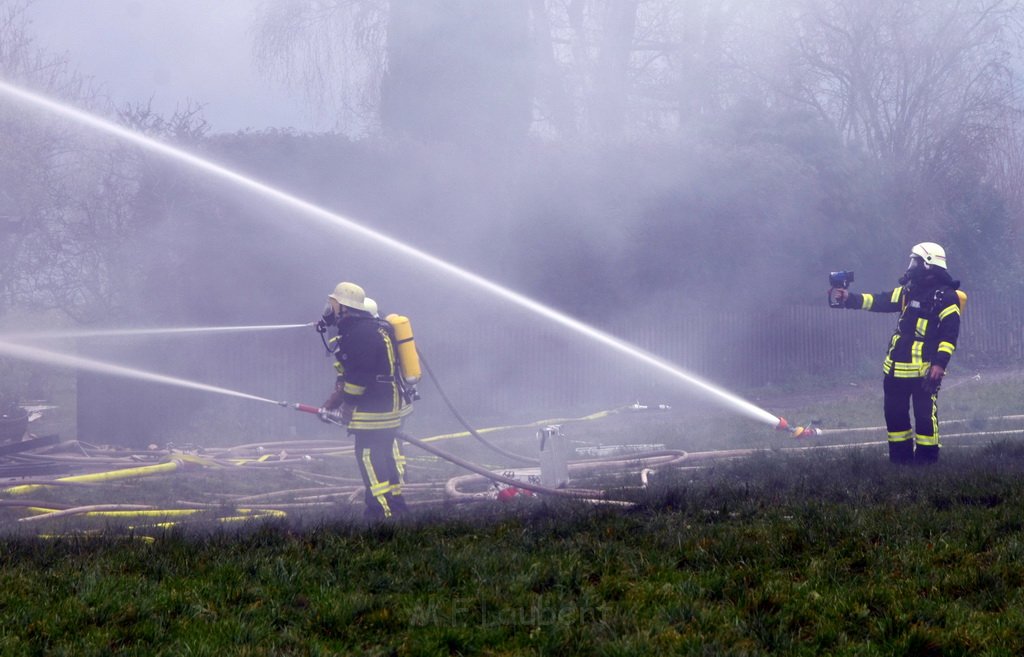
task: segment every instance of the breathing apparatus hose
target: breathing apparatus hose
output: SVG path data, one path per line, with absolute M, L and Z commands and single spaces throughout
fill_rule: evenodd
M 433 382 L 438 392 L 448 408 L 463 427 L 477 440 L 487 447 L 498 453 L 522 463 L 533 465 L 539 465 L 539 460 L 507 451 L 488 441 L 484 438 L 473 428 L 469 424 L 457 410 L 443 389 L 421 351 L 417 350 L 421 364 Z

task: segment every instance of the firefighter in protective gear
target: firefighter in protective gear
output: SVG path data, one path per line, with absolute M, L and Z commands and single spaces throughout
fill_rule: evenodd
M 336 304 L 328 303 L 321 318 L 315 324 L 317 331 L 322 334 L 326 334 L 328 326 L 333 326 L 335 322 L 335 307 L 340 306 L 340 303 Z M 375 300 L 369 297 L 364 297 L 363 310 L 369 313 L 375 318 L 379 319 L 378 305 Z M 336 354 L 338 350 L 338 343 L 340 336 L 337 335 L 324 342 L 330 352 Z M 344 365 L 340 360 L 336 360 L 334 365 L 339 377 L 343 377 L 344 373 Z M 397 342 L 394 338 L 392 342 Z M 329 299 L 333 298 L 329 295 Z
M 924 242 L 912 247 L 908 268 L 894 290 L 874 294 L 850 292 L 846 289 L 834 288 L 829 291 L 830 298 L 843 307 L 878 312 L 899 313 L 897 327 L 891 339 L 883 366 L 884 411 L 887 429 L 890 461 L 900 464 L 928 464 L 938 461 L 940 448 L 937 408 L 937 395 L 946 369 L 957 345 L 961 314 L 961 301 L 957 291 L 961 283 L 952 279 L 947 270 L 945 250 L 936 243 Z M 910 407 L 915 415 L 913 428 L 910 419 Z
M 340 409 L 341 420 L 355 440 L 355 456 L 365 485 L 366 517 L 372 519 L 388 518 L 405 512 L 406 505 L 402 492 L 405 459 L 400 452 L 396 436 L 405 418 L 413 409 L 401 393 L 399 365 L 393 336 L 387 325 L 366 310 L 364 290 L 357 285 L 343 281 L 328 297 L 329 314 L 325 311 L 324 322 L 337 328 L 337 336 L 332 340 L 338 371 L 333 392 L 323 405 L 325 412 Z

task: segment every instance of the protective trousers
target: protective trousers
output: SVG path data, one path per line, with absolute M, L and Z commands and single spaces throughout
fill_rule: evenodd
M 932 463 L 938 460 L 940 446 L 937 413 L 937 393 L 926 392 L 922 387 L 923 377 L 903 378 L 886 376 L 883 383 L 884 401 L 884 413 L 887 428 L 890 462 L 902 464 L 923 464 Z M 911 427 L 910 410 L 912 406 L 915 424 Z
M 369 519 L 384 519 L 403 513 L 408 509 L 401 491 L 404 481 L 405 457 L 401 455 L 396 437 L 396 431 L 392 429 L 386 430 L 358 430 L 352 431 L 355 443 L 354 448 L 356 460 L 366 489 L 365 496 L 366 509 L 363 515 Z

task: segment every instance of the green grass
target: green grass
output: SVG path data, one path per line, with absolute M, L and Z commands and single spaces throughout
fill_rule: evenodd
M 50 522 L 42 539 L 15 521 L 22 512 L 0 508 L 7 532 L 0 537 L 0 655 L 779 655 L 1018 655 L 1024 650 L 1024 435 L 947 446 L 937 467 L 900 469 L 886 462 L 883 447 L 792 453 L 776 449 L 801 444 L 739 418 L 648 414 L 616 417 L 605 423 L 566 425 L 567 434 L 594 442 L 660 442 L 692 451 L 745 445 L 769 448 L 752 457 L 654 474 L 646 491 L 621 478 L 614 495 L 635 502 L 630 508 L 521 497 L 515 504 L 434 505 L 399 523 L 368 525 L 339 512 L 225 527 L 201 520 L 166 530 L 136 530 L 112 522 L 96 534 L 74 534 L 81 521 Z M 138 497 L 193 498 L 216 491 L 249 493 L 302 483 L 286 473 L 261 472 L 259 478 L 203 471 L 98 489 L 46 491 L 51 499 L 89 503 Z M 986 429 L 1002 427 L 982 418 L 1013 412 L 1022 397 L 1020 376 L 989 384 L 967 384 L 944 392 L 941 399 Z M 880 423 L 880 391 L 868 386 L 777 410 L 801 419 L 828 413 L 854 427 Z
M 752 655 L 1012 655 L 1024 645 L 1024 525 L 1023 448 L 1000 442 L 972 452 L 964 450 L 931 469 L 899 469 L 863 451 L 838 456 L 766 454 L 697 471 L 664 473 L 648 491 L 630 491 L 638 506 L 628 509 L 536 500 L 510 506 L 434 509 L 403 523 L 369 526 L 350 521 L 251 525 L 241 528 L 168 531 L 150 543 L 112 531 L 97 537 L 5 538 L 0 544 L 0 654 L 307 655 L 350 654 L 409 655 L 637 654 Z

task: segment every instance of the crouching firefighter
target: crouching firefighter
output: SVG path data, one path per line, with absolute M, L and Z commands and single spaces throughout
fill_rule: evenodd
M 338 373 L 334 390 L 321 409 L 321 418 L 326 420 L 340 409 L 340 421 L 354 438 L 355 457 L 365 486 L 366 517 L 370 519 L 388 518 L 405 512 L 407 507 L 402 492 L 405 459 L 400 453 L 397 436 L 404 419 L 412 410 L 411 402 L 403 392 L 395 339 L 388 323 L 375 317 L 373 312 L 367 309 L 364 289 L 353 283 L 342 281 L 328 297 L 328 304 L 318 329 L 336 326 L 337 336 L 331 340 Z
M 957 345 L 962 307 L 966 300 L 966 294 L 958 290 L 960 283 L 949 276 L 944 249 L 936 243 L 926 242 L 915 245 L 911 250 L 909 265 L 898 286 L 888 292 L 869 294 L 852 293 L 842 287 L 829 290 L 830 306 L 900 314 L 897 327 L 891 338 L 883 367 L 884 412 L 887 429 L 890 461 L 899 464 L 926 464 L 938 461 L 940 448 L 937 408 L 937 395 L 946 369 Z M 913 428 L 910 419 L 910 407 L 915 415 Z

